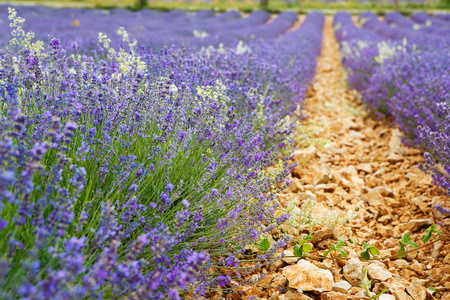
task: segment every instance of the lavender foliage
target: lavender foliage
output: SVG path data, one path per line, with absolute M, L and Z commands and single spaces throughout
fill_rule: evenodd
M 143 17 L 119 10 L 109 12 L 119 28 L 116 39 L 102 32 L 94 38 L 92 27 L 85 37 L 71 27 L 46 37 L 46 42 L 35 41 L 33 33 L 24 29 L 26 23 L 12 8 L 8 13 L 12 26 L 11 45 L 0 51 L 0 298 L 46 299 L 121 298 L 177 299 L 204 295 L 209 289 L 240 279 L 248 270 L 241 267 L 232 276 L 211 272 L 217 266 L 236 267 L 245 248 L 286 220 L 288 216 L 276 216 L 273 186 L 284 179 L 290 170 L 281 160 L 273 172 L 264 172 L 292 142 L 292 131 L 296 116 L 291 113 L 291 107 L 301 107 L 302 97 L 314 73 L 316 59 L 320 52 L 323 15 L 312 12 L 298 29 L 285 33 L 297 19 L 292 13 L 282 14 L 269 24 L 264 24 L 268 17 L 264 12 L 255 13 L 244 19 L 235 13 L 215 16 L 209 12 L 191 14 L 175 11 L 160 14 L 149 11 L 141 13 L 154 17 L 150 23 L 161 38 L 151 43 L 146 38 L 138 44 L 120 24 L 123 20 Z M 206 38 L 188 35 L 184 39 L 184 31 L 202 27 L 213 19 L 230 22 L 229 36 L 233 36 L 243 25 L 242 33 L 222 43 L 206 43 Z M 47 30 L 42 18 L 58 15 L 54 10 L 36 7 L 29 10 L 29 18 L 39 37 Z M 266 255 L 259 256 L 260 263 L 268 263 L 277 249 L 287 243 L 283 237 Z M 89 21 L 89 11 L 61 10 L 62 16 L 88 15 L 80 23 Z M 187 26 L 164 28 L 163 20 L 178 20 Z M 216 38 L 219 42 L 226 33 L 217 30 Z M 110 22 L 104 32 L 112 32 Z

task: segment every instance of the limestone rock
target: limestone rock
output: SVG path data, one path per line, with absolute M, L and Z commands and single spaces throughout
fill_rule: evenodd
M 316 244 L 316 243 L 326 239 L 331 238 L 334 236 L 334 230 L 328 227 L 324 228 L 315 232 L 314 233 L 313 238 L 311 241 L 311 243 Z
M 283 252 L 284 254 L 286 256 L 280 259 L 288 264 L 293 264 L 297 263 L 300 258 L 295 256 L 294 255 L 293 250 L 286 250 Z
M 288 266 L 283 269 L 282 274 L 287 278 L 289 287 L 301 290 L 310 291 L 316 291 L 320 292 L 325 291 L 331 291 L 334 282 L 332 273 L 328 270 L 321 269 L 315 266 L 311 263 L 301 258 L 296 265 L 292 265 Z
M 413 298 L 408 295 L 405 291 L 405 289 L 408 284 L 409 283 L 405 280 L 396 278 L 392 278 L 387 281 L 386 282 L 386 286 L 387 285 L 391 294 L 394 295 L 397 300 L 413 300 Z
M 399 154 L 401 155 L 405 153 L 405 151 L 402 147 L 402 141 L 401 137 L 402 135 L 399 129 L 395 129 L 392 131 L 392 135 L 388 145 L 389 145 L 390 151 L 392 153 Z
M 358 174 L 357 170 L 356 169 L 353 165 L 351 165 L 341 169 L 340 171 L 343 177 L 349 180 L 352 176 L 357 176 Z
M 337 187 L 337 185 L 335 184 L 320 184 L 316 186 L 315 187 L 316 191 L 323 190 L 325 192 L 332 193 Z
M 434 260 L 436 260 L 440 254 L 441 252 L 441 250 L 444 244 L 440 241 L 439 241 L 435 243 L 433 247 L 432 253 L 431 255 Z
M 343 178 L 341 173 L 335 170 L 333 170 L 332 173 L 332 181 L 338 184 L 339 184 L 342 179 Z
M 315 201 L 317 199 L 317 195 L 316 195 L 310 191 L 308 190 L 307 190 L 303 193 L 299 194 L 300 196 L 300 200 L 303 201 Z
M 363 179 L 356 175 L 352 175 L 350 179 L 351 183 L 352 183 L 358 186 L 363 186 L 365 183 Z
M 411 295 L 414 300 L 426 300 L 433 299 L 432 295 L 430 294 L 426 288 L 418 284 L 413 284 L 411 285 L 406 287 L 406 291 Z
M 378 186 L 373 189 L 373 191 L 375 191 L 379 193 L 384 197 L 389 197 L 393 195 L 393 191 L 389 188 L 384 186 Z
M 290 187 L 291 192 L 295 193 L 299 192 L 303 192 L 304 190 L 304 188 L 301 182 L 298 178 L 293 178 L 292 181 L 292 183 Z
M 383 294 L 377 299 L 380 300 L 396 300 L 395 296 L 388 294 Z
M 265 274 L 263 278 L 256 282 L 256 285 L 259 287 L 268 287 L 270 282 L 273 280 L 274 276 L 273 274 L 268 274 L 270 275 Z M 254 276 L 253 274 L 252 278 Z
M 356 169 L 359 171 L 363 171 L 369 174 L 372 174 L 373 172 L 372 168 L 370 163 L 362 163 L 364 164 L 360 164 L 356 166 Z
M 255 296 L 259 298 L 263 295 L 263 293 L 261 289 L 256 287 L 257 286 L 249 285 L 251 286 L 246 286 L 242 288 L 243 296 L 242 294 L 242 299 L 249 299 L 253 296 L 254 298 Z
M 279 298 L 280 292 L 281 291 L 275 291 L 271 293 L 269 300 L 277 300 L 281 298 Z
M 429 219 L 421 219 L 417 220 L 411 220 L 408 222 L 404 224 L 400 225 L 400 231 L 407 231 L 414 232 L 418 230 L 423 226 L 430 226 L 432 225 L 432 221 Z
M 374 190 L 370 190 L 365 196 L 370 206 L 380 206 L 385 205 L 384 199 L 382 195 L 377 191 Z
M 401 207 L 401 203 L 397 200 L 393 198 L 389 197 L 388 197 L 384 198 L 384 199 L 386 206 L 393 208 L 396 208 Z
M 269 270 L 270 272 L 274 272 L 286 265 L 282 260 L 276 260 L 276 261 L 271 264 L 270 263 Z
M 287 293 L 278 297 L 278 300 L 313 300 L 312 298 L 307 296 L 300 292 L 293 290 L 289 290 Z
M 317 185 L 324 184 L 328 183 L 332 178 L 332 171 L 328 165 L 324 164 L 325 165 L 322 165 L 318 168 L 313 171 L 314 178 L 312 183 L 317 186 Z
M 412 300 L 414 299 L 405 292 L 406 291 L 398 290 L 394 290 L 396 291 L 391 291 L 393 295 L 394 295 L 397 300 Z
M 396 154 L 391 154 L 387 157 L 387 161 L 391 163 L 395 163 L 404 161 L 404 158 L 403 157 Z
M 412 198 L 411 202 L 415 205 L 418 206 L 428 201 L 428 197 L 427 197 L 424 195 L 420 195 L 417 197 Z
M 317 150 L 314 146 L 311 146 L 305 149 L 300 149 L 293 152 L 291 156 L 292 156 L 295 161 L 300 161 L 304 158 L 316 154 Z
M 374 262 L 368 265 L 368 275 L 373 279 L 381 281 L 385 281 L 390 278 L 392 278 L 392 274 L 387 270 L 383 263 L 379 262 Z
M 444 295 L 443 296 L 441 299 L 442 300 L 450 300 L 450 293 L 447 293 Z
M 355 295 L 360 292 L 362 291 L 363 292 L 365 291 L 360 287 L 352 287 L 346 292 L 351 295 Z
M 379 169 L 372 175 L 376 177 L 377 176 L 383 175 L 385 173 L 385 169 L 383 168 L 381 168 Z
M 353 139 L 365 139 L 366 137 L 365 135 L 359 132 L 353 131 L 351 130 L 348 134 L 349 137 Z
M 371 298 L 365 297 L 359 297 L 361 296 L 343 294 L 338 292 L 328 292 L 326 293 L 322 293 L 320 299 L 323 300 L 368 300 Z
M 409 264 L 406 260 L 402 259 L 397 259 L 393 261 L 394 266 L 399 269 L 406 268 L 410 265 Z
M 362 266 L 359 260 L 360 259 L 353 258 L 348 260 L 346 265 L 344 266 L 343 271 L 344 276 L 347 281 L 354 286 L 359 286 L 361 283 L 362 278 L 363 280 Z
M 359 292 L 355 294 L 355 296 L 360 297 L 366 297 L 367 294 L 365 290 L 363 290 L 359 291 Z
M 342 281 L 335 283 L 332 287 L 332 291 L 343 293 L 347 293 L 348 290 L 352 287 L 350 283 L 346 281 Z
M 276 287 L 284 287 L 286 286 L 288 282 L 286 278 L 282 275 L 278 275 L 280 276 L 275 277 L 270 284 L 271 286 Z

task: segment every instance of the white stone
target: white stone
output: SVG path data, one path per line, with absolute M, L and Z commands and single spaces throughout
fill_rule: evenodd
M 362 266 L 359 260 L 360 259 L 353 258 L 349 259 L 343 269 L 343 273 L 346 280 L 353 286 L 359 286 L 361 283 L 362 278 L 363 280 Z
M 280 259 L 288 264 L 294 264 L 301 258 L 294 256 L 293 250 L 286 250 L 282 253 L 286 256 L 284 257 L 283 257 Z
M 351 284 L 349 282 L 345 281 L 341 281 L 336 283 L 332 285 L 332 291 L 340 292 L 345 294 L 351 288 Z
M 382 300 L 396 300 L 395 296 L 388 294 L 383 294 L 377 299 Z

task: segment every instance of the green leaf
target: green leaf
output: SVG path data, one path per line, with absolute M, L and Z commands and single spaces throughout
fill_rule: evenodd
M 362 252 L 361 253 L 361 257 L 366 260 L 370 260 L 370 254 L 366 251 Z
M 366 268 L 364 266 L 362 269 L 363 277 L 363 279 L 361 281 L 361 285 L 359 285 L 363 288 L 369 289 L 371 285 L 371 281 L 368 278 L 367 273 L 368 273 Z
M 414 241 L 409 241 L 408 244 L 416 248 L 418 247 L 417 243 L 413 242 Z
M 365 242 L 363 242 L 363 246 L 362 244 L 363 249 L 367 249 L 371 247 Z
M 427 229 L 426 232 L 428 231 L 432 232 L 436 230 L 437 229 L 437 225 L 434 223 L 430 226 L 431 227 Z
M 374 246 L 371 246 L 368 250 L 370 253 L 371 254 L 374 256 L 376 255 L 380 255 L 380 252 L 378 248 Z
M 295 256 L 302 258 L 303 256 L 303 246 L 294 246 L 294 250 L 293 252 Z
M 304 252 L 310 253 L 314 251 L 313 250 L 309 244 L 304 244 L 302 247 Z
M 409 242 L 411 241 L 411 238 L 409 234 L 407 233 L 405 233 L 401 239 L 399 241 L 402 245 L 406 245 L 410 243 Z
M 426 288 L 433 292 L 436 292 L 437 290 L 437 289 L 431 286 Z
M 422 235 L 422 241 L 425 243 L 431 238 L 432 234 L 433 233 L 429 232 L 426 234 Z
M 304 240 L 307 241 L 313 240 L 313 237 L 311 235 L 307 235 L 309 236 L 306 236 Z
M 344 243 L 342 240 L 340 241 L 335 245 L 336 249 L 337 249 L 341 248 L 344 244 Z
M 345 250 L 341 249 L 339 249 L 339 252 L 341 255 L 342 256 L 345 258 L 347 257 L 347 254 Z
M 402 254 L 405 253 L 405 249 L 406 250 L 404 245 L 402 244 L 400 247 L 400 248 L 397 254 L 400 254 L 397 256 L 401 259 L 404 255 Z
M 441 235 L 441 236 L 443 235 L 441 231 L 437 229 L 437 225 L 434 223 L 426 230 L 424 231 L 427 233 L 422 236 L 422 240 L 424 243 L 428 241 L 432 236 L 433 233 L 435 232 Z
M 256 244 L 257 248 L 258 248 L 264 252 L 267 252 L 270 248 L 270 243 L 268 239 L 266 238 L 264 238 L 264 239 L 260 241 L 260 242 Z
M 376 295 L 371 297 L 373 299 L 379 299 L 379 297 L 383 294 L 388 291 L 387 289 L 383 289 L 380 293 Z
M 332 249 L 331 248 L 326 250 L 325 250 L 323 254 L 324 257 L 328 257 L 327 256 L 330 252 Z

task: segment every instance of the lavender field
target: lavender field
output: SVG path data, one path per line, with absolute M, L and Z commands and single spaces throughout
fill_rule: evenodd
M 299 238 L 281 227 L 292 226 L 297 214 L 279 200 L 287 190 L 303 193 L 294 175 L 306 162 L 294 159 L 302 139 L 298 130 L 310 115 L 305 113 L 305 99 L 315 92 L 314 85 L 318 79 L 317 62 L 323 51 L 325 16 L 317 11 L 302 17 L 291 11 L 275 15 L 259 10 L 245 16 L 235 10 L 218 14 L 213 11 L 188 12 L 174 10 L 169 12 L 51 8 L 36 6 L 11 8 L 3 5 L 0 9 L 0 293 L 0 299 L 192 299 L 213 298 L 219 295 L 245 299 L 271 297 L 276 290 L 265 289 L 261 295 L 248 290 L 266 277 L 272 265 L 279 264 L 284 250 Z M 447 15 L 412 14 L 409 18 L 397 13 L 389 13 L 381 21 L 372 13 L 361 14 L 357 23 L 347 12 L 334 15 L 333 26 L 351 88 L 357 90 L 366 108 L 379 120 L 392 120 L 404 134 L 404 145 L 425 150 L 422 170 L 430 175 L 442 194 L 450 194 L 450 21 Z M 447 223 L 450 214 L 445 201 L 435 207 Z M 433 220 L 431 234 L 439 232 Z M 305 257 L 296 249 L 295 257 Z

